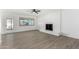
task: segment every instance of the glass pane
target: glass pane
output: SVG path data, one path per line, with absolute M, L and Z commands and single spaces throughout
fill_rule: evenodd
M 13 28 L 13 20 L 11 19 L 7 19 L 7 28 L 8 30 L 12 30 Z
M 21 18 L 23 17 L 19 18 L 20 22 L 20 25 L 27 26 L 33 26 L 34 24 L 34 20 L 31 18 Z

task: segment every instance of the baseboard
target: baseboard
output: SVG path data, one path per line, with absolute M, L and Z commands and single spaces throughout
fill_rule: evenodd
M 61 32 L 60 35 L 61 35 L 73 38 L 78 39 L 79 39 L 79 35 L 75 34 L 74 35 L 72 34 L 68 34 Z
M 41 32 L 53 35 L 60 36 L 60 34 L 56 33 L 49 33 L 48 31 L 42 30 L 38 30 Z
M 77 39 L 79 39 L 79 35 L 66 35 L 67 37 L 71 37 Z
M 15 33 L 27 31 L 33 31 L 38 29 L 33 29 L 31 30 L 21 30 L 10 32 L 0 33 L 3 34 Z

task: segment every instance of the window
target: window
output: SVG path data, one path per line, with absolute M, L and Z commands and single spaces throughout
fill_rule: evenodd
M 22 26 L 33 26 L 34 24 L 34 19 L 32 18 L 26 18 L 20 17 L 19 19 L 21 27 Z
M 11 18 L 7 18 L 7 30 L 12 30 L 13 28 L 13 19 Z

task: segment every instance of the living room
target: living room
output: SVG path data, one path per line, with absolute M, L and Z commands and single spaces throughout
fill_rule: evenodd
M 1 29 L 0 31 L 1 33 L 1 46 L 0 48 L 23 48 L 21 49 L 27 48 L 25 49 L 34 48 L 34 49 L 41 48 L 41 49 L 46 48 L 50 49 L 53 48 L 60 48 L 58 49 L 62 48 L 60 49 L 65 48 L 79 48 L 78 44 L 79 40 L 78 41 L 79 37 L 79 30 L 78 32 L 79 28 L 78 25 L 79 25 L 78 23 L 79 19 L 78 21 L 79 17 L 79 10 L 77 9 L 1 9 L 0 11 L 0 15 L 1 27 L 0 25 Z M 76 41 L 76 45 L 75 43 Z

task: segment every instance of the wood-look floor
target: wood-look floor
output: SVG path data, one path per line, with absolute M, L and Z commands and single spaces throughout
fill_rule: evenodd
M 37 31 L 29 31 L 27 32 L 23 32 L 8 34 L 2 35 L 2 42 L 0 46 L 0 48 L 5 49 L 78 49 L 79 47 L 79 40 L 77 39 L 70 38 L 68 37 L 62 36 L 56 37 L 58 36 L 51 35 Z

